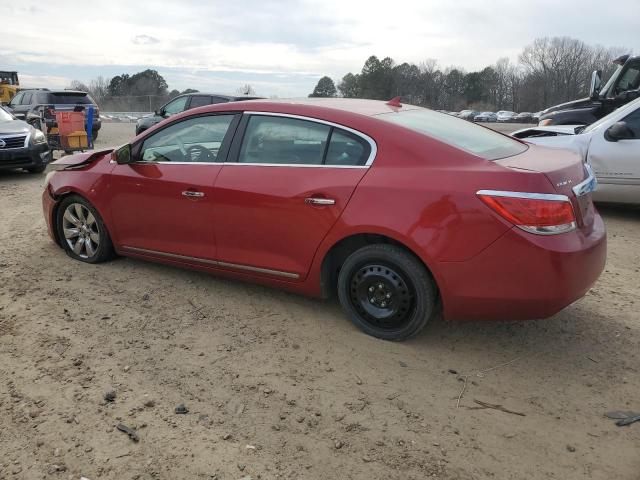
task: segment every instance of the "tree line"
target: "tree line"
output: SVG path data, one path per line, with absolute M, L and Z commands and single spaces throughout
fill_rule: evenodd
M 170 100 L 181 94 L 198 93 L 198 90 L 189 88 L 182 91 L 175 89 L 170 90 L 167 82 L 157 70 L 149 69 L 131 75 L 125 73 L 109 78 L 100 76 L 93 79 L 87 84 L 74 79 L 69 86 L 74 89 L 88 92 L 103 111 L 154 111 Z M 236 89 L 236 95 L 255 95 L 255 89 L 249 84 L 245 84 Z
M 537 38 L 520 53 L 517 63 L 513 63 L 507 58 L 500 59 L 494 64 L 477 71 L 468 72 L 457 66 L 441 67 L 436 59 L 429 59 L 419 64 L 407 63 L 398 64 L 389 57 L 380 59 L 374 55 L 367 59 L 359 73 L 347 73 L 337 84 L 327 75 L 320 79 L 309 97 L 326 97 L 365 98 L 385 100 L 400 96 L 404 102 L 436 109 L 455 111 L 467 108 L 492 111 L 505 110 L 534 112 L 567 101 L 588 95 L 591 71 L 602 70 L 604 80 L 614 71 L 613 60 L 630 49 L 589 45 L 580 40 L 566 37 Z

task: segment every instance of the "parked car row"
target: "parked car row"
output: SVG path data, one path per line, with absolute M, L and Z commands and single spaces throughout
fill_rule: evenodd
M 448 114 L 458 118 L 474 122 L 501 123 L 537 123 L 541 112 L 524 112 L 518 113 L 511 111 L 500 111 L 496 112 L 486 111 L 464 110 L 457 112 L 442 110 L 438 110 L 438 112 Z

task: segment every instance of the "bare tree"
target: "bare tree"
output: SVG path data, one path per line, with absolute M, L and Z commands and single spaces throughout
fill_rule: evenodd
M 235 93 L 238 95 L 251 96 L 255 96 L 256 92 L 254 88 L 251 84 L 246 84 L 236 89 Z

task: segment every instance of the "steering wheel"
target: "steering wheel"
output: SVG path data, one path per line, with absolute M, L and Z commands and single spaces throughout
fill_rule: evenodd
M 203 146 L 198 144 L 190 146 L 186 149 L 186 157 L 190 159 L 193 162 L 212 162 L 216 160 L 215 156 L 214 156 L 210 150 Z

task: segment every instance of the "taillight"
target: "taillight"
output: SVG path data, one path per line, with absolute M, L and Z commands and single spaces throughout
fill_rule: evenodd
M 548 235 L 564 233 L 576 229 L 576 220 L 572 205 L 568 197 L 564 195 L 486 190 L 477 191 L 478 197 L 495 212 L 514 225 L 528 232 L 537 234 Z

